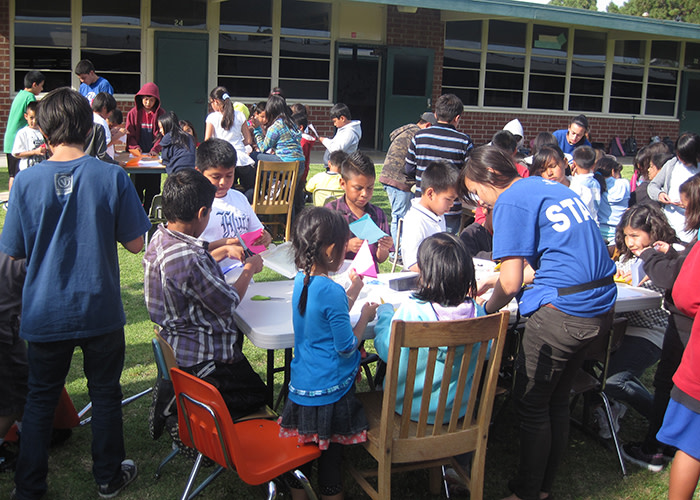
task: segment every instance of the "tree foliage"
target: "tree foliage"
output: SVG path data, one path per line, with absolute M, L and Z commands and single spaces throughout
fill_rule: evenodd
M 549 4 L 551 5 L 582 9 L 591 10 L 597 10 L 597 5 L 596 0 L 550 0 Z
M 691 23 L 700 24 L 700 0 L 628 0 L 622 6 L 618 6 L 610 2 L 606 10 L 610 13 L 617 13 L 638 16 L 642 16 L 647 12 L 649 18 L 682 21 Z

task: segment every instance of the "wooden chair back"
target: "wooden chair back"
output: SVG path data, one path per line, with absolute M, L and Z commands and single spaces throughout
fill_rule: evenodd
M 285 222 L 267 221 L 267 225 L 280 225 L 284 227 L 286 241 L 290 241 L 293 204 L 297 181 L 298 172 L 300 167 L 301 161 L 287 162 L 277 162 L 259 161 L 257 167 L 253 201 L 252 205 L 254 212 L 258 215 L 285 215 Z

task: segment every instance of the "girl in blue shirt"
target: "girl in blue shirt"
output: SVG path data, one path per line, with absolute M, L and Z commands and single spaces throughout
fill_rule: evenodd
M 366 441 L 367 420 L 362 406 L 354 393 L 354 381 L 360 365 L 359 344 L 367 324 L 374 317 L 378 304 L 368 303 L 363 306 L 359 320 L 353 329 L 350 322 L 349 311 L 363 285 L 361 277 L 351 272 L 351 285 L 347 291 L 328 277 L 328 273 L 337 271 L 343 262 L 347 236 L 349 232 L 347 223 L 340 213 L 323 207 L 311 207 L 301 213 L 295 225 L 292 242 L 295 253 L 295 263 L 300 270 L 295 279 L 292 303 L 295 340 L 294 358 L 291 365 L 288 401 L 280 418 L 281 436 L 296 436 L 301 443 L 317 442 L 322 452 L 318 465 L 319 485 L 323 499 L 342 498 L 342 478 L 341 474 L 342 444 L 352 444 Z M 300 485 L 292 483 L 294 500 L 306 497 Z M 308 477 L 309 463 L 302 470 Z

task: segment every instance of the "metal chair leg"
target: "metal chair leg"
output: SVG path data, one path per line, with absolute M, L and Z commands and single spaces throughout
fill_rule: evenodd
M 303 488 L 307 494 L 309 500 L 318 500 L 317 497 L 305 475 L 298 469 L 292 472 L 296 479 L 301 483 Z
M 162 468 L 176 456 L 180 452 L 180 448 L 175 445 L 173 449 L 170 453 L 158 466 L 154 475 L 154 479 L 157 480 L 160 478 Z
M 185 489 L 181 498 L 181 500 L 189 500 L 189 493 L 193 486 L 195 480 L 200 468 L 203 458 L 203 454 L 199 452 L 187 481 Z
M 267 500 L 275 500 L 277 496 L 277 492 L 276 485 L 273 481 L 269 481 L 268 484 L 268 493 Z
M 623 478 L 627 478 L 626 466 L 622 457 L 620 444 L 617 436 L 617 432 L 614 426 L 612 415 L 612 410 L 607 396 L 604 392 L 600 392 L 600 395 L 603 401 L 608 422 L 611 432 L 611 434 L 623 476 Z

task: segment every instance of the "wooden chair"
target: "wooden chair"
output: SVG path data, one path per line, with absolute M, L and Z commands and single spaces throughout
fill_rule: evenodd
M 273 420 L 255 419 L 234 423 L 219 391 L 210 384 L 177 368 L 172 368 L 171 375 L 178 404 L 179 433 L 183 443 L 196 449 L 199 453 L 191 472 L 181 499 L 190 499 L 201 491 L 202 485 L 190 496 L 204 456 L 216 462 L 220 467 L 235 470 L 242 481 L 253 486 L 268 482 L 320 456 L 320 451 L 316 445 L 299 445 L 296 438 L 280 438 L 279 425 Z M 316 497 L 309 487 L 306 492 L 312 498 Z M 273 483 L 269 490 L 271 499 L 275 488 Z M 309 484 L 302 481 L 303 486 Z
M 392 326 L 385 391 L 359 394 L 369 421 L 368 440 L 364 445 L 377 462 L 377 470 L 359 471 L 350 463 L 350 472 L 359 484 L 373 500 L 389 500 L 391 496 L 391 471 L 431 468 L 431 491 L 437 495 L 439 488 L 439 466 L 449 463 L 467 482 L 472 500 L 482 499 L 487 437 L 500 364 L 508 324 L 509 312 L 502 312 L 493 315 L 460 321 L 424 322 L 395 321 Z M 410 420 L 419 349 L 428 349 L 428 357 L 420 407 L 420 420 L 416 422 Z M 395 414 L 400 356 L 405 356 L 407 360 L 406 382 L 403 397 L 404 415 Z M 427 418 L 434 376 L 441 379 L 435 422 L 442 422 L 448 417 L 448 424 L 427 424 Z M 453 457 L 474 450 L 470 478 Z M 453 370 L 459 371 L 455 400 L 451 408 L 445 406 Z M 473 348 L 478 352 L 471 388 L 465 387 Z M 444 372 L 435 373 L 439 346 L 444 348 L 439 353 L 445 355 Z M 468 403 L 464 417 L 458 414 L 465 398 Z M 366 478 L 377 476 L 377 489 Z M 491 350 L 487 360 L 488 343 L 492 339 Z
M 290 240 L 293 204 L 300 161 L 290 162 L 277 162 L 259 161 L 257 167 L 253 201 L 252 206 L 255 213 L 259 215 L 285 216 L 285 222 L 271 221 L 267 222 L 268 225 L 278 225 L 284 227 L 285 233 L 285 242 Z
M 313 204 L 316 206 L 324 206 L 335 199 L 339 198 L 344 195 L 344 190 L 340 189 L 318 188 L 313 193 Z

